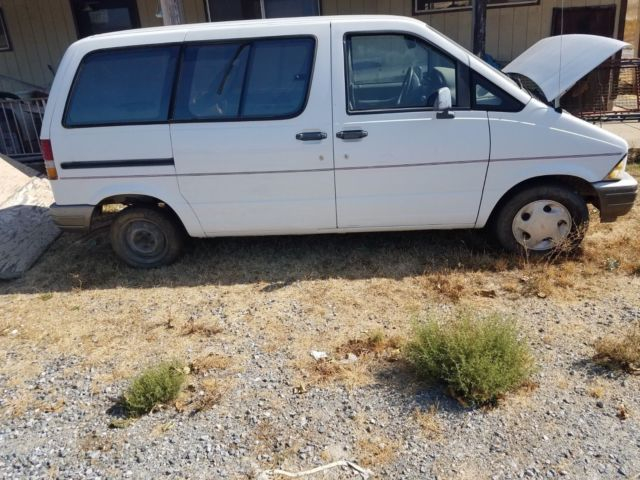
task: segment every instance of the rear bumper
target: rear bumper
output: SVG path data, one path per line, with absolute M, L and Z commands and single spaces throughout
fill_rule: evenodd
M 91 221 L 94 209 L 94 206 L 90 205 L 66 205 L 62 206 L 54 203 L 49 209 L 49 213 L 55 224 L 64 231 L 81 232 L 89 231 L 91 227 Z
M 600 217 L 602 222 L 609 222 L 614 221 L 617 217 L 627 214 L 632 208 L 637 197 L 638 182 L 630 175 L 625 172 L 623 177 L 620 181 L 597 182 L 593 184 L 598 197 L 598 204 L 600 212 Z

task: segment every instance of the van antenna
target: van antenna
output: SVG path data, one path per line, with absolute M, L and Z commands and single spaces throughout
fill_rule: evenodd
M 561 84 L 562 66 L 562 55 L 563 45 L 564 23 L 564 0 L 561 0 L 561 9 L 560 42 L 559 64 L 558 77 L 558 87 L 559 87 L 558 91 L 560 91 Z M 555 105 L 556 110 L 560 110 L 560 94 L 555 100 Z

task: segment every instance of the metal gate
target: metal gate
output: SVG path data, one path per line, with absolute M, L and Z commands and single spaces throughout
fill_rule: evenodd
M 0 153 L 7 155 L 19 160 L 39 159 L 41 155 L 39 139 L 46 103 L 46 99 L 12 100 L 0 100 Z
M 640 58 L 609 61 L 601 65 L 581 80 L 562 97 L 562 106 L 575 115 L 587 120 L 599 120 L 603 121 L 612 120 L 640 120 Z

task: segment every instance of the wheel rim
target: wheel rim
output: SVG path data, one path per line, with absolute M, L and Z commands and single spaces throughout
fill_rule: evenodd
M 167 244 L 165 235 L 160 228 L 151 222 L 137 220 L 128 224 L 125 231 L 125 238 L 127 246 L 134 255 L 146 259 L 152 259 L 161 255 L 165 250 Z
M 543 251 L 552 249 L 562 244 L 568 237 L 571 231 L 572 221 L 570 213 L 564 205 L 552 200 L 539 200 L 530 203 L 521 208 L 513 219 L 512 232 L 517 242 L 527 250 Z

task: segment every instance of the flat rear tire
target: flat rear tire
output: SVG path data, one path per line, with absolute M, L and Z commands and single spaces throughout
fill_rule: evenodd
M 183 251 L 185 235 L 181 227 L 171 214 L 160 208 L 137 206 L 131 206 L 118 213 L 111 226 L 110 237 L 112 247 L 119 258 L 132 267 L 146 269 L 156 268 L 173 263 Z

